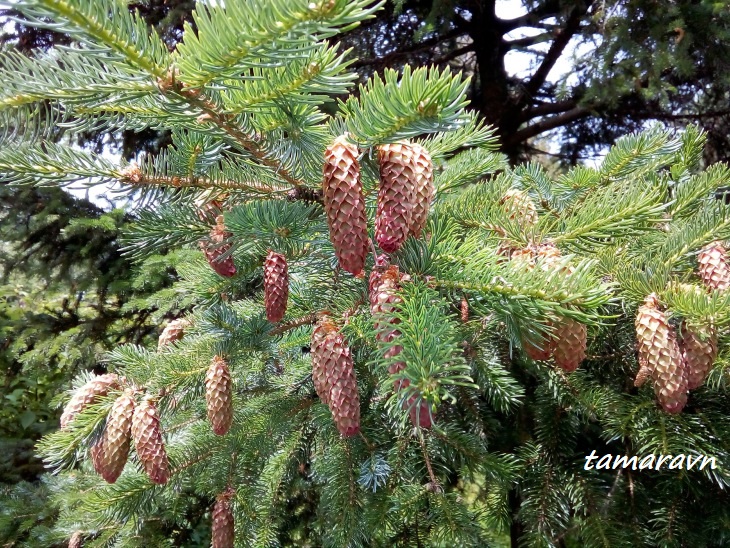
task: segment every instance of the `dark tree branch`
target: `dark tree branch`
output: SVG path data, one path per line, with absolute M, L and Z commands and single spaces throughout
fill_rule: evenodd
M 381 57 L 376 57 L 357 60 L 349 66 L 355 69 L 362 67 L 376 64 L 381 65 L 391 65 L 396 59 L 406 58 L 413 54 L 429 50 L 435 46 L 445 41 L 453 39 L 458 37 L 465 32 L 458 29 L 454 29 L 443 35 L 436 36 L 419 42 L 415 44 L 409 49 L 398 49 Z
M 560 15 L 561 9 L 560 0 L 546 0 L 545 2 L 530 12 L 514 19 L 506 20 L 500 20 L 500 25 L 504 34 L 521 27 L 527 27 L 536 25 L 544 19 Z
M 506 44 L 511 48 L 515 48 L 529 46 L 548 41 L 556 35 L 552 32 L 547 32 L 532 36 L 528 36 L 516 39 L 507 41 Z
M 539 116 L 542 116 L 564 112 L 576 107 L 578 102 L 574 99 L 569 99 L 567 100 L 540 104 L 536 106 L 526 109 L 520 114 L 521 121 L 527 121 Z
M 549 73 L 563 53 L 565 48 L 575 34 L 580 28 L 581 22 L 583 17 L 587 12 L 593 0 L 586 0 L 585 4 L 579 5 L 572 10 L 563 29 L 553 42 L 538 69 L 526 85 L 524 93 L 528 97 L 532 97 L 542 86 L 545 82 Z
M 591 110 L 585 107 L 580 106 L 558 115 L 547 118 L 519 130 L 505 139 L 504 145 L 507 147 L 513 146 L 548 130 L 565 125 L 571 122 L 587 116 L 591 113 Z

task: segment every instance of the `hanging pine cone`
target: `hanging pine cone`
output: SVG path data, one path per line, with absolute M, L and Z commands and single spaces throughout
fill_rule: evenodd
M 330 231 L 330 236 L 340 267 L 358 277 L 362 275 L 367 253 L 368 238 L 365 205 L 360 178 L 360 168 L 357 158 L 358 153 L 356 147 L 348 143 L 345 136 L 340 136 L 326 149 L 323 179 L 323 191 L 324 205 Z
M 462 323 L 467 323 L 469 319 L 469 304 L 466 296 L 462 296 L 460 307 L 460 318 Z
M 219 215 L 222 215 L 224 208 L 224 204 L 228 197 L 228 193 L 221 193 L 212 196 L 208 193 L 200 196 L 195 200 L 195 205 L 197 208 L 197 214 L 199 219 L 204 222 L 209 221 L 215 221 Z
M 708 288 L 721 291 L 727 290 L 730 286 L 730 267 L 728 264 L 727 254 L 724 246 L 721 242 L 717 241 L 704 247 L 700 252 L 698 256 L 699 272 L 700 276 Z
M 327 384 L 330 388 L 329 393 L 329 404 L 334 420 L 339 432 L 346 438 L 359 432 L 360 424 L 360 416 L 359 397 L 357 389 L 357 381 L 353 362 L 349 349 L 346 345 L 343 337 L 331 320 L 325 317 L 320 322 L 318 326 L 322 334 L 322 338 L 313 350 L 317 355 L 317 359 L 327 375 Z
M 265 301 L 266 314 L 268 321 L 275 323 L 280 322 L 286 313 L 289 290 L 288 267 L 285 255 L 269 250 L 264 266 L 264 279 Z
M 81 532 L 77 531 L 76 532 L 75 531 L 69 540 L 68 547 L 69 548 L 81 548 L 82 546 L 82 536 Z
M 159 350 L 175 341 L 182 339 L 185 331 L 191 324 L 190 320 L 183 318 L 180 318 L 173 320 L 165 327 L 158 340 L 158 350 Z
M 435 191 L 433 180 L 433 165 L 430 155 L 427 150 L 420 145 L 413 143 L 412 147 L 415 166 L 415 201 L 413 209 L 410 230 L 410 234 L 416 238 L 420 237 L 423 229 L 425 228 L 430 207 Z
M 659 310 L 659 302 L 655 294 L 651 294 L 646 298 L 645 302 L 639 309 L 635 323 L 637 335 L 639 352 L 639 363 L 645 366 L 654 381 L 654 386 L 658 399 L 664 410 L 670 413 L 679 413 L 687 402 L 687 378 L 681 354 L 674 331 L 663 312 Z
M 404 406 L 409 408 L 409 415 L 411 422 L 414 427 L 420 427 L 426 429 L 430 429 L 432 426 L 432 417 L 430 407 L 424 399 L 418 404 L 415 403 L 417 399 L 416 396 L 412 396 Z
M 134 410 L 131 429 L 136 451 L 143 468 L 152 482 L 159 484 L 166 484 L 169 478 L 169 464 L 161 432 L 160 421 L 157 410 L 151 399 L 147 398 Z
M 526 192 L 518 189 L 511 189 L 506 192 L 504 196 L 500 201 L 509 219 L 515 221 L 524 229 L 534 226 L 538 221 L 538 216 L 536 207 L 533 201 Z
M 232 380 L 229 368 L 224 358 L 220 356 L 216 355 L 212 360 L 205 377 L 207 411 L 207 415 L 215 434 L 222 436 L 228 432 L 232 424 L 233 418 L 232 393 Z
M 680 346 L 686 369 L 688 378 L 688 389 L 691 390 L 700 387 L 709 373 L 717 355 L 717 334 L 713 327 L 690 327 L 684 323 L 681 328 L 682 338 L 680 342 Z
M 119 384 L 119 380 L 117 374 L 103 374 L 92 379 L 76 391 L 66 406 L 60 420 L 62 430 L 87 406 L 95 402 L 100 397 L 104 396 L 112 389 L 118 388 Z
M 546 332 L 541 340 L 537 340 L 533 341 L 523 337 L 522 342 L 523 350 L 529 359 L 536 361 L 547 361 L 552 357 L 556 342 L 555 338 L 552 333 Z
M 127 390 L 115 401 L 109 414 L 103 436 L 99 442 L 92 450 L 92 458 L 95 469 L 108 483 L 115 483 L 124 468 L 127 461 L 130 446 L 131 426 L 135 405 L 131 390 Z
M 234 518 L 231 505 L 231 500 L 234 494 L 230 488 L 217 496 L 212 515 L 212 548 L 233 548 L 235 535 Z
M 571 372 L 575 370 L 586 357 L 587 339 L 587 326 L 569 318 L 563 318 L 557 325 L 553 335 L 554 336 L 553 357 L 557 365 L 567 372 Z
M 330 391 L 331 387 L 329 383 L 331 375 L 325 368 L 328 362 L 326 362 L 321 358 L 323 354 L 323 350 L 320 346 L 325 339 L 327 334 L 327 330 L 320 321 L 315 327 L 312 334 L 310 346 L 310 354 L 312 362 L 312 378 L 314 387 L 317 394 L 320 399 L 324 404 L 329 405 L 330 401 Z
M 413 210 L 416 197 L 416 188 L 415 184 L 417 167 L 414 158 L 414 151 L 411 145 L 406 143 L 397 143 L 378 146 L 378 152 L 380 167 L 380 185 L 378 195 L 375 234 L 377 242 L 381 249 L 387 253 L 392 253 L 398 250 L 408 237 L 411 227 Z
M 212 228 L 208 240 L 200 241 L 200 246 L 208 262 L 215 272 L 224 277 L 233 277 L 236 273 L 236 268 L 231 254 L 221 259 L 230 249 L 231 245 L 224 242 L 230 238 L 232 234 L 225 230 L 223 215 L 218 215 L 216 225 Z

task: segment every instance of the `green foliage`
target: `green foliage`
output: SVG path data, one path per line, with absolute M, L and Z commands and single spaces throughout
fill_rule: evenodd
M 86 40 L 76 53 L 99 63 L 102 51 L 116 69 L 142 68 L 145 98 L 128 103 L 123 90 L 106 101 L 105 72 L 75 74 L 61 63 L 52 68 L 62 89 L 40 93 L 21 105 L 5 102 L 8 142 L 24 144 L 25 153 L 0 151 L 0 177 L 20 187 L 92 179 L 118 182 L 129 196 L 140 199 L 122 239 L 127 257 L 141 264 L 137 277 L 110 276 L 97 290 L 99 304 L 115 293 L 120 316 L 145 310 L 152 321 L 183 307 L 191 323 L 182 339 L 161 348 L 144 336 L 104 338 L 104 368 L 121 375 L 139 398 L 144 393 L 157 399 L 172 476 L 167 486 L 153 485 L 132 457 L 116 484 L 106 485 L 90 470 L 89 449 L 100 434 L 117 390 L 86 407 L 66 429 L 45 435 L 37 448 L 47 464 L 60 470 L 47 495 L 53 514 L 48 520 L 22 522 L 12 511 L 0 518 L 0 532 L 14 527 L 56 542 L 79 530 L 93 545 L 201 545 L 208 542 L 209 509 L 216 495 L 232 486 L 237 545 L 410 546 L 500 545 L 509 531 L 510 542 L 527 546 L 679 545 L 683 537 L 714 545 L 725 542 L 730 464 L 727 389 L 727 295 L 683 290 L 678 281 L 699 285 L 693 258 L 702 245 L 728 237 L 727 208 L 711 198 L 728 173 L 724 165 L 700 170 L 702 133 L 694 128 L 678 136 L 657 127 L 620 139 L 597 168 L 579 167 L 553 177 L 535 163 L 508 169 L 490 131 L 465 112 L 467 80 L 449 71 L 423 67 L 375 76 L 331 113 L 320 109 L 328 81 L 334 93 L 349 89 L 346 54 L 336 54 L 324 40 L 369 17 L 378 6 L 337 0 L 322 4 L 271 2 L 201 3 L 175 54 L 159 53 L 156 36 L 139 37 L 137 20 L 111 4 L 108 18 L 98 22 L 98 3 L 19 3 L 25 13 L 51 16 Z M 366 206 L 372 227 L 377 178 L 373 146 L 413 138 L 436 158 L 437 194 L 423 237 L 411 238 L 389 260 L 411 278 L 400 287 L 398 309 L 389 317 L 372 319 L 365 281 L 337 269 L 323 209 L 317 199 L 299 199 L 320 185 L 323 148 L 344 131 L 361 147 Z M 675 321 L 701 326 L 712 321 L 721 331 L 720 355 L 708 384 L 692 393 L 684 414 L 668 415 L 658 407 L 650 386 L 631 387 L 636 368 L 634 313 L 647 293 L 654 292 Z M 309 340 L 314 321 L 326 310 L 341 331 L 357 371 L 361 435 L 342 439 L 312 384 Z M 68 127 L 166 128 L 173 143 L 161 154 L 123 167 L 64 143 L 37 142 L 47 121 L 19 130 L 36 100 L 54 117 L 73 117 Z M 584 456 L 595 450 L 616 454 L 707 454 L 716 458 L 718 468 L 699 471 L 584 469 Z M 552 364 L 527 359 L 526 344 L 542 344 L 567 318 L 588 325 L 590 344 L 582 367 L 570 375 Z M 228 435 L 214 436 L 207 421 L 204 378 L 214 355 L 226 357 L 232 374 L 234 419 Z M 283 322 L 275 326 L 266 319 L 262 283 L 264 257 L 270 248 L 287 256 L 290 304 Z M 224 279 L 211 269 L 198 245 L 216 222 L 201 204 L 218 199 L 236 274 Z M 116 212 L 67 224 L 64 234 L 82 243 L 90 229 L 117 233 L 124 218 Z M 515 212 L 503 199 L 508 190 L 521 190 L 534 207 Z M 511 251 L 536 252 L 557 245 L 559 258 L 509 259 Z M 412 425 L 410 411 L 425 409 L 434 423 L 430 429 Z M 18 81 L 36 68 L 12 57 Z M 99 82 L 99 104 L 86 99 Z M 387 369 L 402 361 L 406 366 L 394 376 Z M 94 272 L 85 287 L 105 278 Z M 53 51 L 40 60 L 53 64 Z M 142 289 L 150 294 L 121 297 Z

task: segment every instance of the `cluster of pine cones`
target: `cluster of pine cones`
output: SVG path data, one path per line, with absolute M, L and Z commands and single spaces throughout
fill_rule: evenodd
M 701 386 L 711 369 L 717 354 L 717 330 L 714 325 L 694 326 L 682 321 L 678 330 L 670 323 L 666 311 L 655 294 L 650 294 L 639 308 L 635 322 L 638 345 L 639 370 L 634 385 L 641 386 L 649 377 L 653 380 L 656 396 L 663 409 L 669 413 L 680 413 L 687 403 L 688 392 Z M 725 292 L 730 286 L 730 269 L 725 248 L 721 242 L 713 242 L 702 249 L 698 255 L 699 275 L 707 290 Z M 703 293 L 700 287 L 688 284 L 679 284 L 679 289 L 686 292 Z
M 542 337 L 539 341 L 523 337 L 522 344 L 524 353 L 531 359 L 537 361 L 547 361 L 552 358 L 555 364 L 564 371 L 569 373 L 577 369 L 586 356 L 587 340 L 587 326 L 565 316 L 554 324 L 544 321 L 540 325 L 541 329 L 537 330 Z M 573 273 L 573 266 L 560 266 L 561 253 L 555 245 L 548 241 L 523 248 L 513 248 L 507 243 L 501 245 L 497 252 L 502 256 L 509 259 L 516 267 L 531 270 L 538 267 L 546 271 L 563 271 L 567 274 Z M 523 231 L 527 232 L 538 223 L 537 208 L 527 192 L 517 189 L 509 189 L 500 201 L 507 217 L 518 224 Z

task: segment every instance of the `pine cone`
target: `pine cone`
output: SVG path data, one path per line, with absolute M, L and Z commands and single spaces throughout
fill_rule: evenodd
M 158 350 L 159 350 L 175 341 L 182 339 L 184 335 L 184 331 L 191 325 L 191 321 L 184 318 L 178 318 L 168 323 L 159 337 L 158 342 Z
M 547 361 L 552 357 L 556 342 L 555 337 L 550 333 L 545 333 L 542 339 L 534 342 L 525 338 L 522 339 L 523 350 L 529 359 L 536 361 Z
M 508 218 L 515 221 L 524 229 L 534 226 L 538 221 L 538 217 L 537 210 L 534 203 L 528 194 L 524 191 L 516 189 L 511 189 L 506 192 L 504 196 L 500 201 L 506 211 Z
M 378 195 L 375 234 L 376 239 L 380 248 L 387 253 L 392 253 L 398 250 L 408 237 L 410 230 L 414 205 L 416 198 L 416 188 L 415 184 L 417 167 L 415 163 L 413 147 L 409 144 L 397 143 L 378 146 L 380 169 L 380 185 Z
M 233 548 L 235 535 L 234 518 L 231 506 L 231 499 L 233 496 L 233 491 L 229 489 L 216 496 L 216 502 L 212 514 L 212 548 Z
M 66 406 L 60 420 L 62 430 L 88 405 L 92 404 L 100 397 L 104 396 L 112 389 L 118 388 L 119 384 L 117 374 L 104 374 L 95 377 L 77 390 Z
M 467 323 L 469 319 L 469 304 L 466 296 L 462 296 L 460 307 L 460 318 L 462 323 Z
M 414 143 L 412 147 L 415 166 L 415 201 L 413 209 L 410 229 L 410 233 L 414 238 L 419 238 L 426 224 L 431 202 L 432 202 L 435 192 L 433 180 L 433 165 L 430 155 L 427 150 L 420 145 Z
M 154 403 L 148 397 L 135 409 L 132 421 L 132 435 L 138 457 L 145 471 L 152 482 L 159 484 L 166 484 L 169 478 L 169 466 L 161 431 L 160 420 Z
M 351 354 L 341 334 L 328 318 L 324 318 L 317 327 L 322 330 L 322 340 L 315 347 L 318 358 L 327 375 L 327 384 L 330 388 L 329 395 L 329 404 L 334 420 L 339 432 L 346 438 L 359 432 L 360 424 L 360 416 L 359 397 L 357 389 L 357 381 Z
M 727 290 L 730 285 L 730 267 L 728 263 L 726 251 L 722 243 L 717 241 L 704 247 L 698 255 L 699 273 L 706 286 L 711 289 L 723 291 Z
M 358 153 L 356 147 L 348 143 L 345 136 L 340 136 L 325 150 L 325 159 L 323 181 L 323 191 L 324 205 L 330 231 L 330 236 L 340 267 L 358 277 L 362 275 L 368 248 L 367 221 L 364 198 L 360 181 L 360 168 L 357 158 Z
M 232 393 L 232 380 L 228 365 L 222 357 L 215 355 L 212 360 L 205 377 L 207 411 L 207 415 L 215 434 L 220 435 L 225 435 L 229 430 L 232 424 L 233 418 Z
M 208 262 L 215 272 L 224 277 L 233 277 L 236 273 L 236 268 L 231 254 L 222 259 L 220 258 L 230 250 L 231 244 L 223 243 L 233 235 L 225 230 L 223 215 L 217 216 L 217 224 L 212 228 L 209 238 L 200 242 L 200 246 L 205 255 Z
M 81 532 L 77 531 L 76 532 L 75 531 L 69 540 L 68 547 L 69 548 L 81 548 L 82 546 L 82 536 Z
M 103 436 L 97 445 L 92 448 L 92 458 L 95 469 L 108 483 L 115 483 L 125 466 L 128 456 L 130 444 L 131 428 L 135 405 L 131 390 L 127 390 L 115 401 L 109 414 Z
M 212 198 L 209 194 L 205 196 L 200 196 L 194 201 L 197 208 L 197 214 L 199 219 L 204 222 L 211 220 L 216 220 L 218 216 L 222 215 L 224 208 L 224 203 L 228 198 L 228 193 L 221 193 Z
M 323 348 L 320 346 L 326 338 L 327 332 L 326 328 L 320 322 L 314 329 L 312 334 L 310 346 L 310 354 L 312 362 L 312 378 L 315 390 L 319 398 L 324 404 L 329 405 L 330 401 L 330 375 L 325 368 L 327 364 L 322 358 L 323 352 Z
M 682 338 L 680 342 L 680 346 L 688 377 L 688 389 L 695 389 L 701 386 L 711 369 L 717 354 L 717 335 L 714 327 L 697 328 L 695 327 L 691 328 L 684 323 L 681 328 Z
M 289 290 L 288 268 L 286 258 L 284 255 L 269 250 L 264 266 L 265 309 L 268 321 L 275 323 L 280 322 L 286 313 Z
M 587 339 L 587 326 L 569 318 L 563 318 L 557 326 L 554 332 L 554 341 L 553 356 L 556 364 L 567 372 L 571 372 L 575 370 L 586 357 Z
M 647 369 L 654 381 L 655 392 L 664 410 L 670 413 L 679 413 L 687 402 L 687 378 L 680 350 L 675 335 L 674 330 L 668 322 L 664 313 L 659 310 L 659 303 L 656 295 L 652 294 L 646 298 L 644 305 L 639 308 L 635 323 L 639 350 L 639 363 Z
M 430 407 L 426 401 L 422 400 L 419 404 L 415 404 L 416 396 L 412 396 L 404 406 L 408 406 L 410 419 L 414 427 L 420 427 L 426 429 L 430 429 L 432 426 L 432 417 Z

